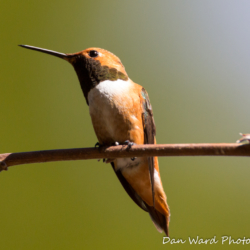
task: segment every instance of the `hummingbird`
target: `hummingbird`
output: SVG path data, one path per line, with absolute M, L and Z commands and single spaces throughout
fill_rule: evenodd
M 152 109 L 148 94 L 143 87 L 133 82 L 128 76 L 123 65 L 118 57 L 112 53 L 104 49 L 92 47 L 76 53 L 67 54 L 28 45 L 20 45 L 21 47 L 49 54 L 63 59 L 69 62 L 74 68 L 77 74 L 86 102 L 89 107 L 89 111 L 94 129 L 96 135 L 100 146 L 122 145 L 127 144 L 129 148 L 136 144 L 156 144 L 155 136 L 156 132 Z M 169 235 L 169 229 L 170 211 L 160 177 L 158 159 L 157 157 L 139 157 L 135 158 L 127 158 L 107 159 L 106 162 L 111 164 L 114 171 L 123 187 L 134 202 L 143 210 L 148 212 L 157 230 L 160 232 L 164 231 L 167 236 Z

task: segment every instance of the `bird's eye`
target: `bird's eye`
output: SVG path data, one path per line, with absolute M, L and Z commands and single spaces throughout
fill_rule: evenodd
M 98 52 L 96 50 L 92 50 L 90 51 L 89 52 L 89 56 L 93 58 L 98 56 Z

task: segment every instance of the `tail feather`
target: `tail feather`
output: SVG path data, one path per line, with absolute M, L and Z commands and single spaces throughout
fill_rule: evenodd
M 158 198 L 162 196 L 162 199 L 156 199 L 156 207 L 158 207 L 158 209 L 155 208 L 154 203 L 151 206 L 146 203 L 137 193 L 134 189 L 128 182 L 120 170 L 116 171 L 114 163 L 112 162 L 111 164 L 113 168 L 113 169 L 121 183 L 124 188 L 133 201 L 141 208 L 145 211 L 148 212 L 156 228 L 160 233 L 165 232 L 166 236 L 169 236 L 169 231 L 168 227 L 169 223 L 169 215 L 170 215 L 168 206 L 166 202 L 166 198 L 165 195 L 161 194 Z
M 164 215 L 158 211 L 152 206 L 150 206 L 145 203 L 146 206 L 149 214 L 157 230 L 161 233 L 163 231 L 165 232 L 166 236 L 169 236 L 169 230 L 168 226 L 169 222 L 169 217 Z

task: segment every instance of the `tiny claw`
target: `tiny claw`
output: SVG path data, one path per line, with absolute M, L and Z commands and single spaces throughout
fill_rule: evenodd
M 124 141 L 123 145 L 127 145 L 128 147 L 129 150 L 134 144 L 135 146 L 135 143 L 128 140 L 127 140 L 125 141 Z
M 101 146 L 99 142 L 98 141 L 95 145 L 95 149 L 97 147 L 100 147 Z
M 132 146 L 137 144 L 128 140 L 126 140 L 123 144 L 128 146 L 128 149 L 131 149 Z M 131 160 L 133 161 L 138 157 L 132 157 Z

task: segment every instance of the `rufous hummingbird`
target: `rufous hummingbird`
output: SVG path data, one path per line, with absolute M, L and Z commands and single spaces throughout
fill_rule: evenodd
M 87 102 L 94 129 L 100 145 L 115 145 L 127 143 L 130 147 L 134 144 L 156 144 L 155 136 L 156 132 L 152 109 L 147 92 L 143 87 L 133 82 L 128 76 L 123 65 L 118 57 L 106 50 L 99 48 L 89 48 L 73 54 L 68 54 L 62 53 L 27 45 L 19 45 L 25 48 L 42 52 L 64 59 L 70 63 L 74 68 L 78 76 L 83 93 Z M 170 213 L 160 176 L 157 157 L 138 157 L 136 158 L 126 158 L 108 159 L 122 185 L 128 194 L 137 205 L 149 214 L 154 224 L 159 232 L 164 231 L 168 237 L 168 232 Z

